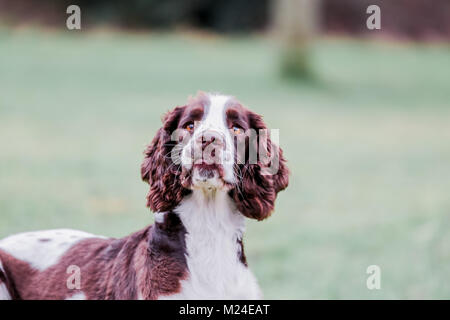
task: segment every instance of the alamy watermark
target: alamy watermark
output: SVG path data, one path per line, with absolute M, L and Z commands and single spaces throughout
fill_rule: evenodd
M 381 10 L 379 6 L 377 5 L 371 5 L 367 7 L 366 13 L 371 15 L 367 18 L 366 23 L 366 25 L 369 30 L 380 30 L 381 28 Z
M 366 281 L 366 283 L 367 289 L 372 290 L 380 290 L 381 288 L 381 268 L 377 265 L 371 265 L 367 267 L 366 272 L 369 275 Z
M 77 290 L 81 289 L 81 270 L 79 266 L 75 265 L 71 265 L 66 269 L 66 273 L 69 275 L 66 281 L 66 285 L 68 289 L 73 290 L 77 289 Z
M 77 5 L 71 5 L 67 7 L 66 12 L 67 14 L 71 14 L 67 17 L 66 24 L 67 29 L 72 30 L 80 30 L 81 28 L 81 10 L 79 6 Z

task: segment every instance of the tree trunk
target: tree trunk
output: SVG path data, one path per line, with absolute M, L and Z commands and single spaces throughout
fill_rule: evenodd
M 273 0 L 274 10 L 274 21 L 275 31 L 282 42 L 281 68 L 283 75 L 291 77 L 306 79 L 310 79 L 312 76 L 310 61 L 310 50 L 311 42 L 318 33 L 320 21 L 320 0 Z

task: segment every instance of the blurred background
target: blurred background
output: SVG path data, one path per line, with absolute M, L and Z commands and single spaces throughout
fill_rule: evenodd
M 320 0 L 218 0 L 164 0 L 97 1 L 0 0 L 0 237 L 23 231 L 66 227 L 120 238 L 153 222 L 153 216 L 145 206 L 147 187 L 140 179 L 139 169 L 144 148 L 159 127 L 161 115 L 200 90 L 221 92 L 233 95 L 253 110 L 263 115 L 269 128 L 280 128 L 280 141 L 292 173 L 290 187 L 280 194 L 273 217 L 263 222 L 248 221 L 245 239 L 249 264 L 259 281 L 266 299 L 449 299 L 450 293 L 450 2 L 445 0 Z M 68 30 L 66 7 L 76 3 L 81 9 L 81 30 Z M 381 290 L 368 290 L 366 269 L 370 264 L 381 267 Z M 375 4 L 381 9 L 381 30 L 368 30 L 366 7 Z

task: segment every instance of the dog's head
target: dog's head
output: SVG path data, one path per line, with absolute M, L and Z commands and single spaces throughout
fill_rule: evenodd
M 227 192 L 234 201 L 239 211 L 247 217 L 261 220 L 269 216 L 273 209 L 277 193 L 287 187 L 289 174 L 281 148 L 271 141 L 268 130 L 261 117 L 245 108 L 234 97 L 200 92 L 185 105 L 177 107 L 164 116 L 163 125 L 145 151 L 145 158 L 141 167 L 142 179 L 150 184 L 150 190 L 147 197 L 147 205 L 155 212 L 168 211 L 177 206 L 183 198 L 195 189 L 201 189 L 206 192 L 213 192 L 219 190 Z

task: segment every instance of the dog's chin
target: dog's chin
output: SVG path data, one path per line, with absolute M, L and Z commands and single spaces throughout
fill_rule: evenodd
M 191 185 L 192 189 L 200 189 L 206 191 L 212 191 L 219 190 L 228 191 L 231 187 L 231 183 L 225 181 L 223 173 L 223 168 L 221 165 L 211 164 L 195 164 L 192 169 L 192 176 Z

